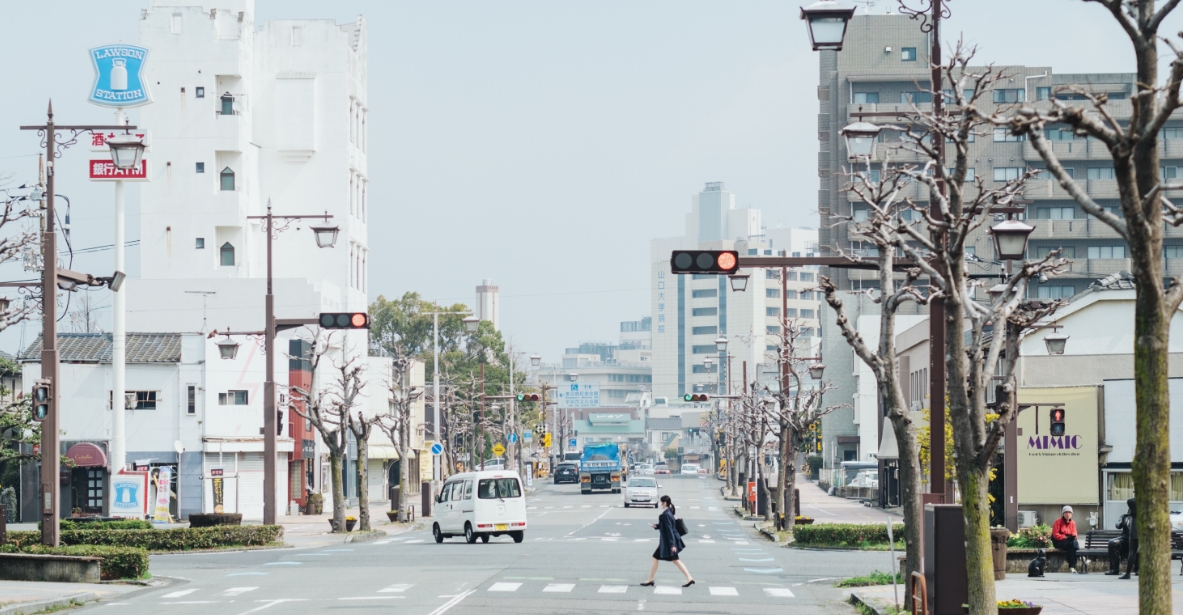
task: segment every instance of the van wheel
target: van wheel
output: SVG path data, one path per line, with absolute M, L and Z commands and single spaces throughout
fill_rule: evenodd
M 481 534 L 480 537 L 481 542 L 484 544 L 488 543 L 490 539 L 490 535 L 488 534 Z
M 438 524 L 434 523 L 432 531 L 435 542 L 439 544 L 443 542 L 444 538 L 443 534 L 441 532 Z
M 524 538 L 524 531 L 514 531 L 510 532 L 510 536 L 511 536 L 515 543 L 521 543 Z
M 472 526 L 468 523 L 466 523 L 464 530 L 465 539 L 468 544 L 474 544 L 477 539 L 477 535 L 473 531 Z
M 659 504 L 657 503 L 656 503 L 652 506 L 656 509 L 659 508 Z

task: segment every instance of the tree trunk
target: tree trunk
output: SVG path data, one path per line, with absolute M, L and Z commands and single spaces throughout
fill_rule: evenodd
M 787 491 L 786 486 L 789 479 L 787 469 L 792 467 L 789 458 L 791 453 L 788 444 L 791 429 L 787 421 L 781 421 L 780 427 L 779 440 L 781 448 L 777 476 L 776 500 L 779 515 L 775 517 L 775 529 L 786 529 L 793 521 L 792 509 L 787 508 Z
M 787 457 L 791 458 L 783 464 L 787 473 L 783 482 L 785 489 L 784 505 L 785 509 L 785 530 L 792 531 L 795 524 L 796 494 L 796 465 L 798 450 L 802 441 L 796 430 L 790 430 L 788 444 L 789 451 Z
M 902 537 L 906 544 L 906 564 L 902 575 L 906 582 L 908 592 L 909 581 L 912 572 L 922 572 L 922 522 L 923 510 L 921 498 L 920 481 L 921 469 L 918 454 L 918 443 L 913 424 L 904 417 L 889 413 L 899 452 L 898 462 L 901 475 L 900 479 L 904 529 Z M 908 605 L 910 596 L 906 596 Z
M 410 417 L 406 417 L 400 429 L 400 449 L 399 490 L 397 506 L 397 521 L 402 522 L 407 522 L 408 491 L 410 486 L 409 471 L 410 450 L 408 433 L 410 424 Z
M 359 485 L 358 484 L 359 498 L 359 532 L 365 532 L 370 531 L 369 496 L 368 489 L 368 438 L 356 438 L 358 451 L 358 469 L 357 473 Z
M 990 508 L 988 500 L 988 472 L 960 458 L 956 462 L 957 474 L 962 487 L 961 498 L 964 520 L 964 536 L 966 552 L 969 612 L 973 615 L 997 615 L 998 611 L 990 537 Z
M 1136 447 L 1133 465 L 1133 480 L 1137 500 L 1136 521 L 1140 535 L 1145 538 L 1139 544 L 1139 602 L 1141 615 L 1169 615 L 1172 610 L 1170 541 L 1166 539 L 1170 534 L 1168 493 L 1170 478 L 1170 435 L 1167 349 L 1169 336 L 1169 315 L 1165 313 L 1159 290 L 1146 286 L 1137 293 L 1136 303 L 1134 363 L 1135 367 L 1136 417 Z
M 345 528 L 345 501 L 342 480 L 342 453 L 330 450 L 330 465 L 333 517 L 333 532 L 343 532 Z

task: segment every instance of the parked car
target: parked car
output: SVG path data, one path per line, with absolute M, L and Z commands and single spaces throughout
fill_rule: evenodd
M 574 483 L 579 483 L 579 468 L 578 464 L 570 462 L 560 462 L 556 467 L 553 477 L 553 484 L 558 484 L 567 482 Z
M 435 542 L 440 543 L 446 538 L 461 535 L 470 545 L 480 539 L 483 543 L 496 536 L 509 535 L 517 544 L 523 541 L 527 522 L 525 498 L 519 478 L 515 473 L 502 471 L 481 471 L 458 474 L 450 477 L 436 497 L 435 518 L 432 529 Z
M 680 474 L 697 474 L 699 470 L 699 466 L 696 464 L 683 464 L 680 469 Z
M 626 509 L 632 506 L 651 506 L 658 509 L 659 504 L 658 485 L 655 479 L 651 477 L 636 477 L 629 480 L 624 491 L 624 498 L 623 505 Z
M 668 475 L 671 474 L 669 467 L 665 464 L 659 464 L 654 467 L 654 475 L 664 474 Z
M 652 464 L 644 463 L 638 465 L 636 474 L 640 476 L 654 475 L 654 467 Z
M 710 473 L 708 468 L 704 467 L 702 467 L 696 472 L 699 474 L 707 475 Z
M 502 459 L 492 459 L 485 461 L 482 467 L 483 470 L 501 470 L 505 469 L 505 461 Z

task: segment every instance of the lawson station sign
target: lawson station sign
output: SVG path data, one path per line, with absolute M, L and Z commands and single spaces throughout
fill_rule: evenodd
M 144 65 L 149 49 L 131 45 L 116 44 L 97 47 L 90 50 L 90 57 L 95 70 L 95 80 L 88 101 L 101 106 L 124 108 L 144 105 L 153 101 L 144 76 Z

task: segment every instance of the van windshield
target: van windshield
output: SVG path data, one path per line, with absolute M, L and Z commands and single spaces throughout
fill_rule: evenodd
M 479 499 L 515 498 L 521 497 L 521 493 L 518 480 L 514 478 L 499 478 L 495 479 L 483 479 L 479 481 Z

